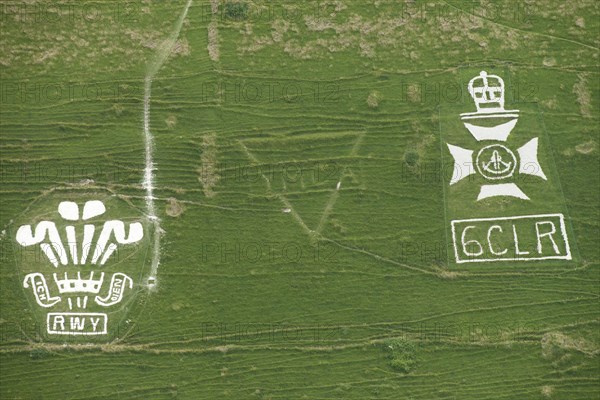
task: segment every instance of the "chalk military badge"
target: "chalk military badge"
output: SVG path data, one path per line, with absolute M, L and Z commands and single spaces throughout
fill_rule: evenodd
M 450 185 L 454 184 L 471 174 L 478 173 L 490 182 L 482 185 L 477 200 L 495 196 L 512 196 L 526 200 L 530 199 L 512 179 L 516 173 L 536 176 L 544 180 L 547 179 L 537 159 L 538 147 L 538 138 L 534 137 L 517 149 L 516 153 L 506 146 L 510 134 L 518 120 L 519 110 L 504 110 L 504 82 L 499 76 L 489 75 L 483 70 L 479 76 L 474 78 L 469 82 L 468 89 L 475 102 L 477 108 L 476 112 L 461 114 L 464 125 L 472 135 L 479 147 L 477 152 L 447 143 L 448 148 L 454 159 L 454 169 Z M 475 124 L 477 120 L 493 119 L 497 121 L 491 126 Z
M 549 148 L 542 143 L 543 128 L 535 104 L 521 103 L 518 109 L 505 109 L 506 93 L 504 81 L 500 76 L 481 71 L 467 85 L 468 93 L 475 103 L 476 111 L 456 113 L 453 107 L 440 112 L 440 124 L 442 137 L 442 157 L 445 173 L 444 182 L 447 222 L 452 244 L 450 254 L 454 253 L 454 262 L 458 264 L 467 263 L 531 261 L 572 259 L 564 200 Z
M 51 200 L 46 199 L 43 206 L 38 204 L 29 215 L 34 214 L 29 221 L 17 224 L 13 232 L 17 264 L 21 273 L 20 282 L 42 330 L 39 334 L 46 340 L 105 340 L 122 335 L 128 329 L 123 324 L 134 303 L 135 296 L 142 289 L 147 241 L 147 231 L 137 210 L 122 200 L 104 195 L 100 199 L 88 196 L 74 196 L 76 200 L 60 200 L 52 196 Z

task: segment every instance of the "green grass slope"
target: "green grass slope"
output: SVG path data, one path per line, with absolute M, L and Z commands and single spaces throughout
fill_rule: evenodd
M 145 205 L 142 184 L 144 164 L 143 108 L 145 79 L 187 2 L 183 1 L 27 3 L 11 2 L 1 5 L 0 212 L 0 398 L 5 399 L 545 399 L 599 399 L 599 207 L 600 161 L 598 143 L 600 8 L 594 1 L 476 2 L 315 1 L 275 3 L 267 1 L 229 2 L 193 2 L 170 54 L 153 77 L 149 119 L 155 142 L 155 204 L 163 232 L 156 290 L 148 293 L 137 279 L 138 295 L 127 316 L 128 324 L 108 343 L 83 344 L 36 337 L 42 329 L 23 288 L 14 235 L 19 223 L 72 193 L 108 193 L 143 215 Z M 480 68 L 500 74 L 507 80 L 507 109 L 518 103 L 530 104 L 537 122 L 523 127 L 542 127 L 546 155 L 552 160 L 552 206 L 568 215 L 578 259 L 573 262 L 542 262 L 460 267 L 449 263 L 445 192 L 449 177 L 440 165 L 445 109 L 473 110 L 465 84 Z

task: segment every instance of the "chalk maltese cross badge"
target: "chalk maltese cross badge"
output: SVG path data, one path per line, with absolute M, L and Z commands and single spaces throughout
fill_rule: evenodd
M 504 110 L 504 81 L 499 76 L 486 74 L 483 70 L 479 75 L 469 81 L 468 90 L 475 102 L 478 111 L 460 114 L 464 125 L 477 142 L 478 148 L 468 149 L 447 143 L 448 148 L 454 160 L 454 167 L 450 185 L 453 185 L 470 175 L 479 174 L 487 182 L 481 186 L 477 200 L 498 196 L 510 196 L 526 200 L 531 200 L 515 182 L 515 174 L 522 174 L 535 176 L 544 180 L 548 180 L 538 161 L 538 138 L 535 137 L 514 151 L 507 144 L 508 137 L 518 121 L 519 110 Z

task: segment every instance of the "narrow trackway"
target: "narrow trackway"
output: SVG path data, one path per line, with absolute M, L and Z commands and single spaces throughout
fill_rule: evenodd
M 162 231 L 160 224 L 160 219 L 156 216 L 154 202 L 154 175 L 155 165 L 153 160 L 154 150 L 154 138 L 150 129 L 150 112 L 151 90 L 152 81 L 167 59 L 173 48 L 179 36 L 182 26 L 192 2 L 192 0 L 188 0 L 172 32 L 169 36 L 160 46 L 154 59 L 149 65 L 144 84 L 144 101 L 143 124 L 143 131 L 145 143 L 145 166 L 142 187 L 146 190 L 145 200 L 147 217 L 151 221 L 154 240 L 152 254 L 152 258 L 150 275 L 148 279 L 148 287 L 151 288 L 155 287 L 158 268 L 160 264 L 160 242 Z

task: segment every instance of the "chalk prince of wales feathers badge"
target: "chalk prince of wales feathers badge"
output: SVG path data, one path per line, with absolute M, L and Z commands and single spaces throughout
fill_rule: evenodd
M 81 337 L 97 336 L 107 338 L 111 336 L 112 322 L 115 326 L 124 315 L 134 293 L 134 279 L 140 278 L 140 247 L 145 235 L 145 228 L 140 221 L 126 222 L 119 219 L 106 219 L 107 209 L 102 200 L 88 200 L 80 203 L 71 201 L 60 201 L 54 211 L 49 213 L 57 219 L 48 221 L 47 214 L 35 224 L 23 224 L 18 227 L 15 236 L 16 243 L 23 249 L 17 260 L 23 273 L 22 284 L 31 302 L 48 338 L 64 339 L 66 335 Z M 109 198 L 108 202 L 117 203 Z

